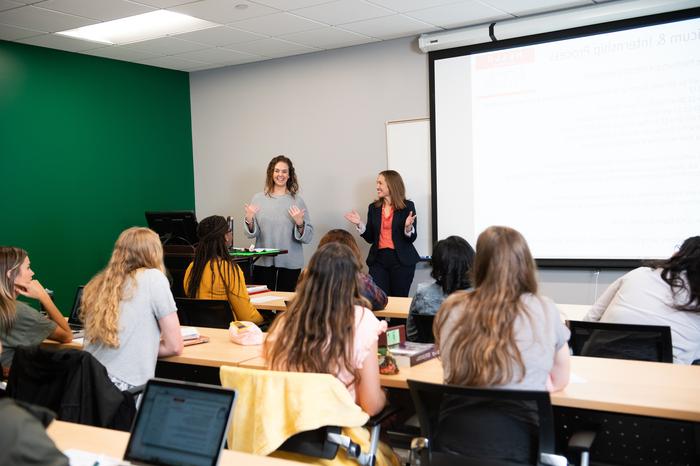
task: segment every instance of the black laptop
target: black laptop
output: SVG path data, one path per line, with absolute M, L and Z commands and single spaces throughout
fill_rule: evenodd
M 146 386 L 137 416 L 134 422 L 124 459 L 133 465 L 206 466 L 217 466 L 231 420 L 237 391 L 216 386 L 160 379 L 150 379 Z
M 82 321 L 80 319 L 81 299 L 82 297 L 84 286 L 79 286 L 76 292 L 72 308 L 68 321 L 68 323 L 71 329 L 74 339 L 84 337 L 84 329 Z

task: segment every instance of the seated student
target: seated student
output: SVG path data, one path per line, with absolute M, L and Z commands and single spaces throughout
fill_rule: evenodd
M 52 418 L 52 413 L 44 408 L 23 403 L 19 403 L 12 399 L 4 396 L 4 391 L 0 389 L 0 464 L 18 466 L 42 465 L 53 466 L 68 466 L 69 462 L 67 457 L 60 452 L 46 433 L 42 423 L 48 423 Z M 0 354 L 2 354 L 2 347 L 0 343 Z
M 678 251 L 668 259 L 651 262 L 647 266 L 634 269 L 613 282 L 597 301 L 586 315 L 583 320 L 616 323 L 671 326 L 674 363 L 689 364 L 700 358 L 700 235 L 685 240 Z
M 221 216 L 211 216 L 202 220 L 199 224 L 197 230 L 199 241 L 196 249 L 194 261 L 189 265 L 185 273 L 183 282 L 186 296 L 191 298 L 206 299 L 229 300 L 234 313 L 233 319 L 244 321 L 249 321 L 259 324 L 263 322 L 263 317 L 251 303 L 247 290 L 243 273 L 239 266 L 231 261 L 227 245 L 232 241 L 232 233 L 225 218 Z
M 154 376 L 157 358 L 181 354 L 183 346 L 176 306 L 164 270 L 162 246 L 158 235 L 148 228 L 131 227 L 120 234 L 106 268 L 93 277 L 84 289 L 81 305 L 81 316 L 85 329 L 85 349 L 106 367 L 110 379 L 121 391 L 144 384 Z
M 432 269 L 431 276 L 436 280 L 431 283 L 418 283 L 416 294 L 412 300 L 406 324 L 407 339 L 413 341 L 418 334 L 413 315 L 435 315 L 447 296 L 458 290 L 466 290 L 471 286 L 468 275 L 474 261 L 474 250 L 466 240 L 458 236 L 451 236 L 437 242 L 434 247 L 431 262 Z
M 286 312 L 277 317 L 269 332 L 263 348 L 263 353 L 270 369 L 333 374 L 346 385 L 360 407 L 370 415 L 378 414 L 385 405 L 385 395 L 380 386 L 377 353 L 378 336 L 386 330 L 386 323 L 380 321 L 367 309 L 359 305 L 363 300 L 359 292 L 357 276 L 360 266 L 356 256 L 348 246 L 336 243 L 330 243 L 319 248 L 310 260 L 304 277 L 297 287 L 296 296 Z
M 384 309 L 388 302 L 388 298 L 385 292 L 379 287 L 376 284 L 370 275 L 360 270 L 359 275 L 361 281 L 360 288 L 361 295 L 369 301 L 371 310 L 375 311 Z M 329 243 L 336 242 L 348 246 L 356 256 L 358 263 L 363 264 L 362 256 L 356 241 L 352 235 L 347 231 L 343 229 L 334 229 L 327 232 L 320 240 L 318 246 L 319 248 L 324 245 Z
M 510 388 L 556 391 L 566 387 L 569 377 L 569 351 L 567 343 L 570 333 L 562 322 L 558 310 L 550 299 L 537 295 L 536 267 L 526 242 L 520 233 L 508 227 L 491 226 L 478 237 L 472 279 L 473 291 L 455 293 L 446 299 L 436 316 L 435 325 L 436 341 L 441 353 L 445 383 L 465 386 Z
M 0 246 L 0 341 L 5 349 L 0 358 L 1 365 L 6 370 L 11 364 L 15 348 L 21 345 L 31 346 L 40 344 L 44 339 L 49 338 L 64 343 L 72 341 L 72 333 L 66 320 L 51 299 L 42 285 L 37 280 L 33 279 L 34 273 L 30 267 L 30 261 L 26 251 L 20 248 Z M 19 295 L 38 300 L 43 306 L 48 316 L 44 316 L 25 303 L 17 300 Z

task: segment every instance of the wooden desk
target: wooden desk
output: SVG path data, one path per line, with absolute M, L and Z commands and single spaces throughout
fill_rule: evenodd
M 551 394 L 552 405 L 559 406 L 622 413 L 688 421 L 700 422 L 700 404 L 697 400 L 700 392 L 700 367 L 659 363 L 572 356 L 571 361 L 572 380 L 565 390 Z M 381 375 L 380 380 L 383 387 L 408 389 L 407 380 L 410 379 L 434 383 L 442 383 L 442 367 L 440 359 L 435 359 L 410 368 L 402 368 L 398 375 Z M 241 367 L 264 368 L 265 364 L 261 356 L 239 363 Z
M 285 300 L 293 299 L 295 292 L 289 292 L 269 291 L 251 296 L 251 300 L 255 308 L 260 309 L 279 311 L 286 310 Z M 409 297 L 389 297 L 387 305 L 384 310 L 374 312 L 374 315 L 381 318 L 393 318 L 406 319 L 413 299 Z M 556 304 L 561 312 L 562 320 L 581 320 L 591 307 L 590 305 L 565 304 Z M 272 301 L 254 302 L 257 297 L 273 297 L 278 298 Z
M 93 452 L 120 459 L 123 457 L 130 433 L 54 420 L 47 429 L 47 433 L 61 451 L 76 449 Z M 262 466 L 289 466 L 302 464 L 297 462 L 239 452 L 225 449 L 222 454 L 219 464 L 224 466 L 228 465 L 235 466 L 239 465 Z
M 227 329 L 198 328 L 199 333 L 210 338 L 210 342 L 185 347 L 181 355 L 168 357 L 159 359 L 159 362 L 163 362 L 196 365 L 196 366 L 219 367 L 223 365 L 237 366 L 242 362 L 258 357 L 261 353 L 261 345 L 253 346 L 246 346 L 238 345 L 230 341 Z M 47 340 L 42 343 L 42 346 L 51 347 L 82 349 L 82 343 L 74 342 L 63 344 Z

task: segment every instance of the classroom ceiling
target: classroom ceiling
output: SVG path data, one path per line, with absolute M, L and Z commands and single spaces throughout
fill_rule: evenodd
M 601 0 L 285 0 L 48 0 L 39 1 L 18 0 L 0 0 L 0 39 L 39 46 L 190 72 L 259 61 L 404 37 L 568 8 L 600 3 Z M 55 32 L 144 13 L 158 9 L 164 9 L 186 14 L 219 24 L 212 28 L 125 45 L 113 46 L 56 35 Z

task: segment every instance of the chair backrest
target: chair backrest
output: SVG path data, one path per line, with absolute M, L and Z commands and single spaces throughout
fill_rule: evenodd
M 573 321 L 568 322 L 571 333 L 569 343 L 574 355 L 584 356 L 673 363 L 673 352 L 670 326 L 662 326 L 623 324 L 601 322 Z
M 59 420 L 129 431 L 136 410 L 133 395 L 127 392 L 121 392 L 110 380 L 105 367 L 88 352 L 75 349 L 64 349 L 58 350 L 35 347 L 18 347 L 15 352 L 8 380 L 7 395 L 18 400 L 42 406 L 55 412 Z
M 422 452 L 421 464 L 429 465 L 433 463 L 456 464 L 471 462 L 475 464 L 503 464 L 513 463 L 539 465 L 540 453 L 554 453 L 554 436 L 552 411 L 549 393 L 545 391 L 535 391 L 475 388 L 420 382 L 408 379 L 409 388 L 420 422 L 422 436 L 429 439 L 429 447 Z
M 182 298 L 175 298 L 178 311 L 178 315 L 181 325 L 200 327 L 219 328 L 228 329 L 232 320 L 235 320 L 235 315 L 228 300 L 213 300 Z
M 172 280 L 171 289 L 174 297 L 186 297 L 183 283 L 185 272 L 190 263 L 194 260 L 195 252 L 194 246 L 186 245 L 164 245 L 164 264 Z
M 424 343 L 434 343 L 435 339 L 433 332 L 433 324 L 435 316 L 433 315 L 425 315 L 415 314 L 411 316 L 415 325 L 417 331 L 417 335 L 415 336 L 414 341 Z

